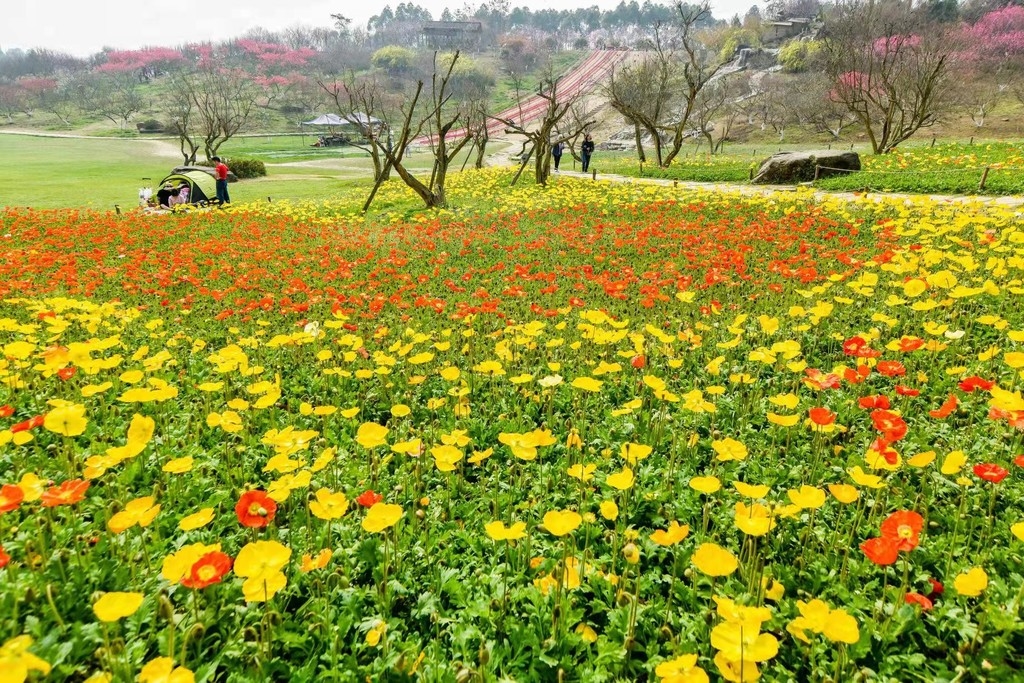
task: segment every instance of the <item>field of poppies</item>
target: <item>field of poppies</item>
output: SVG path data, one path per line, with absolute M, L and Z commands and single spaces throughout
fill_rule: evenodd
M 449 196 L 460 209 L 422 215 L 398 188 L 385 189 L 378 216 L 357 216 L 359 196 L 318 204 L 277 203 L 160 217 L 89 212 L 5 210 L 0 220 L 0 683 L 28 681 L 456 681 L 1010 681 L 1024 668 L 1024 443 L 1024 311 L 1024 224 L 1017 209 L 976 204 L 813 201 L 809 195 L 741 196 L 557 179 L 550 188 L 509 188 L 506 172 L 456 175 Z

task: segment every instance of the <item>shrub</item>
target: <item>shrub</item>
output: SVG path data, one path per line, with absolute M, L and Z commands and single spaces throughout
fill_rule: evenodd
M 244 158 L 225 159 L 225 163 L 228 165 L 229 169 L 239 180 L 266 176 L 267 174 L 264 162 L 258 159 Z M 195 165 L 207 167 L 213 167 L 217 164 L 209 160 L 197 161 Z
M 374 67 L 386 70 L 391 73 L 398 73 L 410 70 L 414 63 L 415 55 L 413 51 L 403 47 L 391 45 L 383 47 L 374 52 L 371 58 L 371 62 Z
M 779 63 L 785 72 L 794 73 L 802 72 L 812 68 L 821 57 L 822 47 L 820 41 L 791 41 L 780 48 L 778 59 Z
M 228 164 L 231 171 L 240 179 L 246 179 L 266 176 L 267 174 L 264 162 L 262 160 L 249 158 L 232 158 Z

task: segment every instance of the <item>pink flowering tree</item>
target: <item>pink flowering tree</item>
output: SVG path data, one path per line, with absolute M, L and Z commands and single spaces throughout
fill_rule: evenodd
M 1024 7 L 1008 6 L 984 15 L 974 24 L 961 27 L 958 38 L 961 48 L 958 59 L 962 74 L 961 91 L 965 106 L 976 126 L 981 127 L 984 123 L 987 115 L 1006 95 L 1015 94 L 1024 102 Z
M 836 5 L 823 45 L 826 55 L 829 75 L 833 83 L 829 99 L 849 110 L 869 141 L 875 154 L 888 153 L 923 128 L 933 125 L 952 105 L 950 81 L 957 45 L 947 28 L 928 21 L 923 13 L 908 5 L 867 3 L 848 0 Z
M 17 83 L 0 83 L 0 115 L 6 118 L 8 123 L 13 123 L 15 115 L 23 113 L 27 114 L 30 113 L 30 98 L 28 92 Z

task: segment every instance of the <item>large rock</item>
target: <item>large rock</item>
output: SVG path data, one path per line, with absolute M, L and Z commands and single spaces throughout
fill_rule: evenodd
M 819 151 L 789 152 L 780 152 L 768 158 L 762 163 L 752 182 L 756 184 L 789 184 L 814 180 L 816 167 L 818 167 L 818 179 L 861 170 L 859 155 L 851 151 L 844 152 L 827 150 Z

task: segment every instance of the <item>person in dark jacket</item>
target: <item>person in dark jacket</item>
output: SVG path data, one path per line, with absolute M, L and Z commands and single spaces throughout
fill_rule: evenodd
M 554 162 L 554 171 L 558 173 L 560 161 L 564 150 L 564 144 L 561 142 L 557 142 L 552 145 L 551 151 Z
M 584 141 L 581 146 L 581 152 L 582 170 L 585 174 L 588 170 L 591 158 L 595 148 L 595 146 L 592 137 L 589 133 L 585 135 Z

